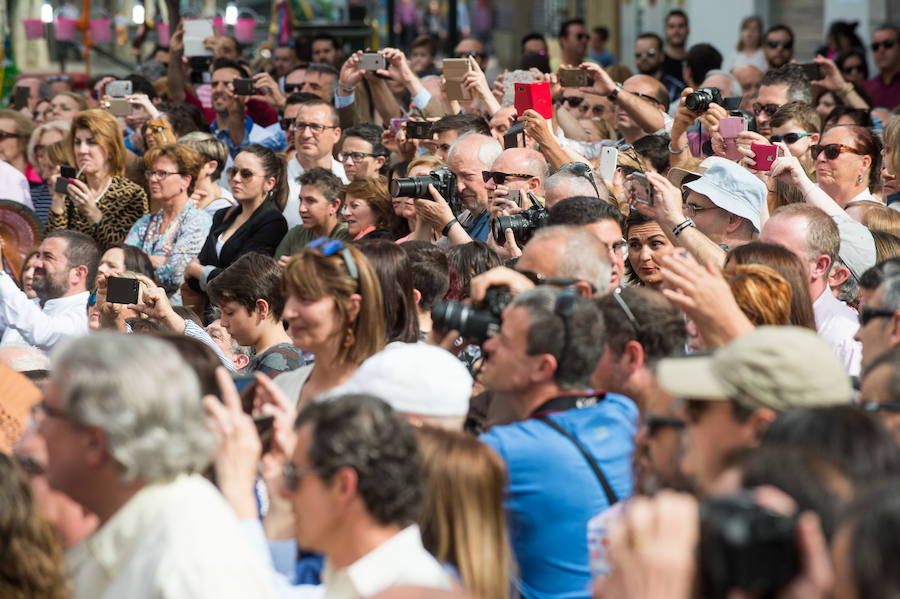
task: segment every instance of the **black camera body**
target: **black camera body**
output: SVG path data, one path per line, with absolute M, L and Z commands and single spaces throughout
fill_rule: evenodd
M 448 203 L 455 217 L 462 213 L 462 207 L 458 192 L 456 175 L 446 166 L 432 171 L 427 175 L 415 177 L 398 178 L 391 181 L 389 187 L 392 197 L 400 197 L 419 198 L 434 201 L 428 189 L 429 184 L 433 185 L 438 192 Z
M 799 574 L 801 566 L 796 545 L 796 518 L 777 513 L 757 504 L 751 494 L 743 493 L 735 497 L 705 500 L 700 507 L 700 596 L 706 599 L 725 599 L 731 589 L 739 589 L 757 596 L 773 596 Z
M 528 196 L 532 204 L 530 208 L 520 213 L 508 216 L 499 216 L 494 218 L 491 224 L 491 231 L 495 241 L 499 244 L 504 244 L 506 240 L 505 229 L 512 229 L 518 245 L 523 246 L 530 240 L 536 230 L 544 226 L 548 218 L 548 212 L 545 208 L 530 192 Z
M 504 308 L 511 302 L 512 297 L 508 286 L 492 286 L 486 290 L 484 299 L 477 307 L 457 301 L 437 301 L 432 311 L 432 318 L 435 328 L 445 331 L 456 330 L 465 338 L 470 339 L 479 345 L 499 332 Z
M 700 88 L 689 95 L 685 98 L 685 107 L 695 113 L 705 113 L 708 109 L 710 104 L 715 103 L 721 106 L 725 103 L 718 88 Z
M 746 110 L 740 109 L 737 109 L 729 111 L 729 116 L 743 117 L 747 125 L 747 131 L 758 132 L 757 120 L 754 114 Z

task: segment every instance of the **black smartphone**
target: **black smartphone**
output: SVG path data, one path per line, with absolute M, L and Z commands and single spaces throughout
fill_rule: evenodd
M 13 110 L 20 110 L 27 107 L 30 96 L 30 88 L 23 86 L 16 86 L 13 93 L 12 106 Z
M 507 200 L 514 202 L 520 209 L 522 206 L 521 191 L 517 189 L 510 189 L 507 193 Z
M 56 193 L 67 194 L 69 183 L 68 179 L 74 178 L 76 175 L 76 171 L 74 167 L 67 165 L 60 165 L 60 175 L 57 179 L 54 189 Z
M 232 84 L 235 95 L 242 95 L 246 96 L 253 95 L 257 92 L 254 84 L 253 79 L 244 79 L 238 78 L 233 80 Z
M 108 303 L 127 304 L 139 304 L 141 301 L 141 292 L 140 283 L 137 279 L 125 277 L 110 277 L 107 281 L 107 289 L 106 300 Z
M 654 203 L 653 187 L 647 179 L 645 174 L 640 172 L 634 172 L 632 176 L 632 195 L 635 202 L 640 202 L 652 206 Z
M 805 77 L 810 81 L 815 81 L 823 79 L 824 77 L 821 66 L 816 63 L 811 62 L 807 63 L 800 63 L 798 66 Z
M 526 146 L 526 139 L 524 129 L 524 123 L 520 122 L 515 122 L 504 135 L 504 149 L 517 148 Z
M 407 139 L 426 139 L 430 140 L 433 136 L 432 131 L 432 123 L 427 121 L 407 121 L 406 126 L 406 135 Z
M 252 417 L 258 433 L 262 446 L 262 453 L 268 453 L 271 449 L 272 443 L 274 439 L 274 415 L 256 415 Z

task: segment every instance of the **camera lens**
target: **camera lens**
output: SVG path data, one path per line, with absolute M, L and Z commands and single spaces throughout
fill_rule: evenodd
M 428 184 L 432 182 L 432 178 L 428 176 L 422 177 L 398 178 L 392 180 L 389 185 L 389 191 L 392 197 L 424 198 L 429 199 L 431 198 L 427 188 Z
M 462 337 L 470 339 L 480 344 L 498 332 L 500 323 L 500 319 L 489 311 L 476 309 L 469 305 L 454 301 L 437 301 L 432 311 L 432 319 L 435 327 L 443 331 L 458 330 Z
M 702 90 L 699 90 L 688 95 L 685 100 L 685 105 L 690 111 L 699 113 L 707 111 L 712 98 L 708 93 Z

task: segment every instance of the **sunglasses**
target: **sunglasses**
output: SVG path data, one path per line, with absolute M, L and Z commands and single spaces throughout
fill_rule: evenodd
M 892 48 L 898 41 L 894 39 L 888 39 L 890 40 L 885 40 L 881 42 L 874 42 L 870 45 L 873 52 L 877 52 L 881 47 L 888 49 Z
M 605 112 L 605 108 L 602 104 L 598 104 L 590 107 L 590 111 L 593 115 L 598 116 L 602 116 Z
M 51 75 L 44 80 L 48 83 L 61 82 L 59 81 L 66 82 L 70 82 L 71 78 L 67 75 Z
M 860 326 L 864 326 L 873 319 L 878 318 L 892 318 L 897 311 L 882 308 L 878 308 L 868 305 L 863 305 L 860 310 L 858 315 Z
M 565 97 L 561 98 L 563 103 L 567 103 L 570 107 L 575 108 L 579 107 L 583 103 L 584 98 L 575 96 L 569 97 Z
M 296 492 L 299 485 L 300 480 L 304 477 L 317 472 L 314 468 L 299 468 L 290 462 L 286 462 L 283 468 L 283 479 L 286 488 L 292 492 Z
M 787 50 L 792 49 L 793 45 L 793 41 L 784 41 L 773 40 L 765 42 L 768 47 L 774 49 L 780 47 Z
M 758 116 L 762 113 L 765 112 L 766 115 L 770 117 L 774 115 L 778 110 L 780 106 L 773 104 L 767 104 L 763 105 L 757 102 L 752 104 L 752 109 L 755 115 Z
M 841 70 L 843 74 L 849 74 L 855 71 L 857 72 L 864 73 L 865 71 L 865 66 L 861 65 L 848 65 L 844 66 Z
M 651 49 L 644 53 L 635 53 L 635 59 L 644 59 L 642 58 L 652 57 L 656 56 L 657 52 L 655 49 Z
M 871 402 L 860 405 L 861 409 L 870 413 L 882 411 L 891 412 L 900 412 L 900 402 L 883 402 L 879 403 Z
M 482 171 L 482 176 L 485 183 L 493 179 L 494 183 L 498 185 L 503 185 L 508 177 L 514 177 L 518 178 L 529 179 L 533 177 L 533 175 L 518 173 L 507 173 L 496 171 Z
M 836 143 L 824 145 L 817 144 L 810 146 L 811 155 L 815 160 L 823 151 L 827 160 L 836 160 L 841 153 L 853 153 L 859 155 L 864 155 L 864 153 L 852 147 Z
M 647 435 L 652 438 L 656 436 L 663 428 L 673 428 L 679 430 L 686 428 L 686 423 L 679 418 L 658 416 L 651 414 L 647 414 L 644 421 L 647 428 Z
M 280 126 L 283 131 L 289 131 L 293 127 L 295 120 L 288 118 L 282 118 L 279 122 Z
M 811 133 L 800 133 L 792 132 L 781 135 L 772 135 L 769 139 L 772 144 L 783 141 L 787 144 L 792 144 L 796 142 L 800 139 L 804 137 L 812 135 Z
M 249 180 L 259 175 L 248 169 L 240 169 L 233 167 L 229 167 L 226 172 L 229 179 L 235 178 L 238 174 L 242 180 Z
M 586 34 L 584 33 L 580 33 L 576 35 L 576 39 L 581 40 L 585 40 L 589 39 L 589 36 Z
M 286 94 L 290 94 L 294 93 L 301 92 L 303 83 L 296 83 L 292 84 L 284 84 L 284 90 Z
M 524 276 L 537 286 L 546 285 L 557 287 L 571 287 L 580 282 L 586 282 L 581 279 L 573 278 L 562 278 L 546 277 L 533 271 L 525 270 L 517 270 L 518 273 Z M 590 284 L 591 289 L 593 293 L 597 292 L 596 287 Z
M 569 162 L 560 167 L 557 172 L 565 170 L 571 172 L 577 176 L 586 177 L 592 185 L 598 198 L 601 198 L 600 193 L 593 175 L 593 169 L 588 165 L 582 162 Z
M 21 137 L 20 135 L 14 132 L 12 132 L 0 131 L 0 142 L 5 141 L 8 139 L 14 138 L 17 139 Z
M 337 254 L 344 262 L 350 276 L 359 283 L 359 270 L 357 264 L 348 248 L 342 241 L 325 237 L 320 237 L 307 245 L 306 247 L 317 251 L 325 256 L 331 256 Z
M 462 52 L 455 55 L 456 58 L 465 58 L 472 57 L 478 59 L 482 59 L 487 55 L 480 52 L 471 51 L 466 52 Z

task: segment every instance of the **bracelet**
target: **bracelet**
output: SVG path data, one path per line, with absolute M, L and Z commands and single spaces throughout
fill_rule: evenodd
M 623 85 L 616 81 L 615 87 L 607 96 L 608 100 L 614 104 L 619 93 L 619 91 L 623 89 Z
M 854 90 L 853 82 L 845 82 L 845 86 L 840 90 L 836 92 L 839 96 L 844 97 L 848 94 Z
M 339 89 L 343 92 L 348 95 L 356 93 L 354 88 L 347 88 L 341 85 L 339 85 Z
M 675 150 L 673 149 L 671 144 L 671 140 L 667 143 L 668 150 L 671 154 L 678 155 L 684 153 L 688 148 L 689 144 L 687 144 L 680 149 L 679 150 Z
M 676 226 L 673 230 L 673 235 L 677 236 L 685 229 L 689 227 L 696 227 L 696 225 L 691 218 L 687 218 L 683 222 Z
M 441 231 L 442 236 L 448 236 L 450 230 L 454 224 L 458 222 L 457 218 L 454 217 L 449 221 L 445 224 Z

